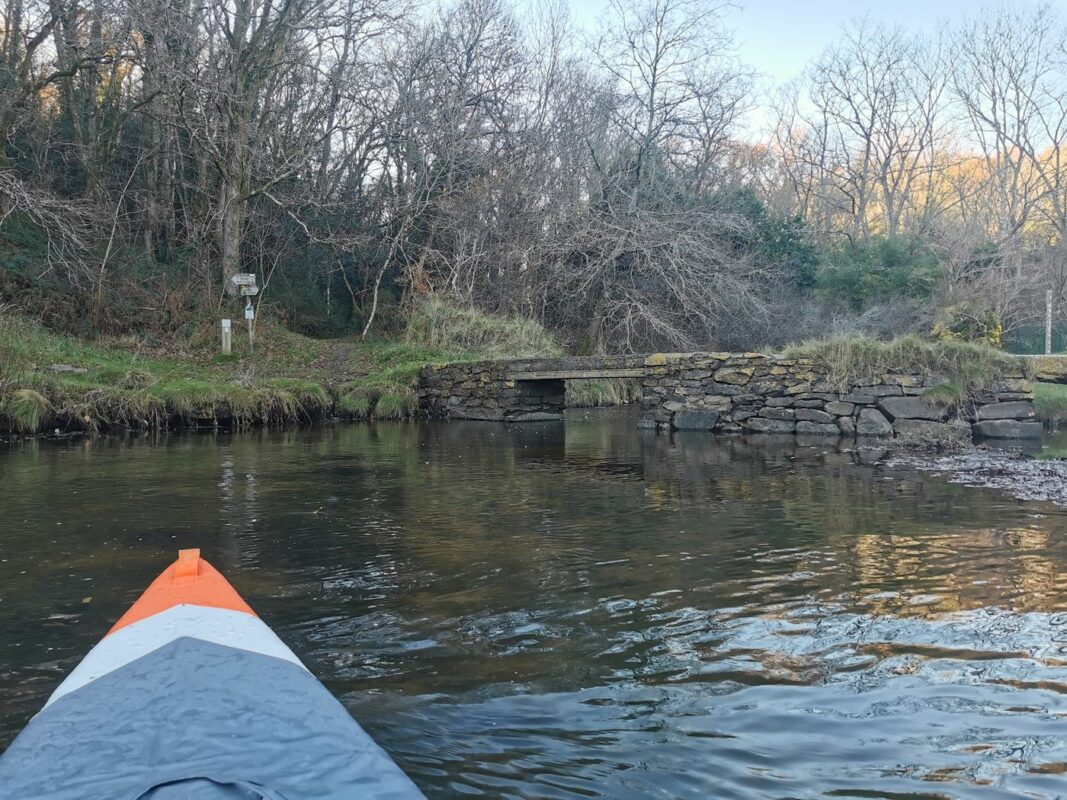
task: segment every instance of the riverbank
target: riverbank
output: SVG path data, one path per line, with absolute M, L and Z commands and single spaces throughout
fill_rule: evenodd
M 87 340 L 54 332 L 24 317 L 0 314 L 0 435 L 11 436 L 193 428 L 304 424 L 329 418 L 394 420 L 414 416 L 418 404 L 412 381 L 426 364 L 495 358 L 553 355 L 562 351 L 543 329 L 529 321 L 492 317 L 430 301 L 416 312 L 405 334 L 391 339 L 312 339 L 266 321 L 259 324 L 254 354 L 240 336 L 230 357 L 213 352 L 212 340 L 157 342 L 130 337 Z M 572 405 L 609 405 L 633 399 L 632 391 L 618 382 L 589 382 L 572 387 Z
M 397 419 L 414 412 L 415 396 L 410 387 L 411 379 L 425 363 L 466 357 L 463 352 L 402 342 L 310 339 L 273 325 L 259 331 L 257 352 L 238 351 L 230 357 L 176 346 L 153 346 L 127 340 L 103 339 L 92 342 L 54 333 L 23 318 L 0 317 L 0 428 L 10 433 L 97 432 L 110 430 L 299 424 L 331 417 Z
M 349 420 L 398 420 L 420 413 L 416 379 L 427 364 L 558 357 L 564 351 L 545 329 L 531 320 L 490 315 L 430 298 L 412 311 L 405 330 L 390 339 L 313 339 L 261 318 L 253 354 L 241 336 L 232 355 L 218 355 L 212 329 L 185 339 L 166 341 L 135 337 L 82 339 L 52 331 L 26 317 L 0 314 L 0 433 L 8 436 L 142 430 L 305 424 L 331 418 Z M 804 380 L 824 376 L 798 397 L 775 398 L 772 410 L 755 415 L 775 430 L 804 427 L 825 434 L 833 416 L 815 406 L 834 400 L 842 387 L 863 384 L 863 399 L 851 392 L 848 403 L 832 402 L 833 410 L 850 415 L 840 432 L 902 437 L 894 418 L 904 417 L 911 449 L 945 449 L 946 443 L 960 445 L 961 422 L 986 413 L 988 403 L 1019 416 L 1015 407 L 1026 403 L 1031 420 L 1029 374 L 1017 359 L 987 347 L 906 337 L 888 342 L 860 339 L 838 339 L 801 346 Z M 635 379 L 567 380 L 565 401 L 570 407 L 617 405 L 641 399 L 642 388 Z M 752 399 L 740 389 L 753 371 L 741 369 L 727 386 L 690 387 L 696 376 L 685 373 L 686 386 L 679 390 L 677 377 L 660 376 L 662 393 L 697 394 L 700 402 Z M 1052 427 L 1067 408 L 1066 387 L 1054 386 L 1040 393 L 1039 416 Z M 853 418 L 859 403 L 873 404 L 892 393 L 906 396 L 882 420 L 880 410 L 863 412 L 881 427 L 861 430 Z M 755 430 L 747 405 L 741 404 L 735 417 Z M 984 425 L 1005 425 L 1002 414 Z
M 223 420 L 238 426 L 260 421 L 294 421 L 321 415 L 335 402 L 326 385 L 315 373 L 324 349 L 316 342 L 278 331 L 262 337 L 266 344 L 258 355 L 213 356 L 172 344 L 168 347 L 133 340 L 113 339 L 85 340 L 52 332 L 35 323 L 19 317 L 5 316 L 0 323 L 0 429 L 21 434 L 44 432 L 95 432 L 117 428 L 149 429 L 212 423 Z

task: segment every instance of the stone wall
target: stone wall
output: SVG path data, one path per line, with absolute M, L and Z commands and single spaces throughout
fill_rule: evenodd
M 432 417 L 511 422 L 562 419 L 565 403 L 565 383 L 569 378 L 638 377 L 644 387 L 639 425 L 649 428 L 715 431 L 719 433 L 757 433 L 877 436 L 979 436 L 997 438 L 1035 438 L 1041 435 L 1041 424 L 1035 421 L 1030 384 L 1021 368 L 956 411 L 923 400 L 922 395 L 946 379 L 914 373 L 889 373 L 842 388 L 831 382 L 826 370 L 807 359 L 791 359 L 752 353 L 690 353 L 461 363 L 427 367 L 421 373 L 417 390 L 421 413 Z
M 950 410 L 921 398 L 930 388 L 944 382 L 944 378 L 913 373 L 889 373 L 843 388 L 831 383 L 825 370 L 809 360 L 780 358 L 758 354 L 707 353 L 648 357 L 649 373 L 642 379 L 643 393 L 640 426 L 733 433 L 764 433 L 826 435 L 956 437 L 975 435 L 994 438 L 1039 438 L 1042 425 L 1034 420 L 1031 385 L 1021 370 L 968 402 L 961 411 Z
M 426 367 L 421 373 L 417 390 L 420 410 L 429 417 L 493 421 L 520 422 L 562 419 L 565 406 L 565 381 L 558 379 L 529 381 L 509 379 L 510 362 L 485 361 Z

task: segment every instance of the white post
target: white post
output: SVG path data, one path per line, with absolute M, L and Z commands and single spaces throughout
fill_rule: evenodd
M 254 321 L 254 309 L 250 296 L 245 307 L 245 317 L 247 321 L 249 342 L 249 352 L 254 354 L 254 329 L 253 325 Z
M 1044 351 L 1046 355 L 1052 354 L 1052 331 L 1053 309 L 1053 292 L 1051 289 L 1046 291 L 1046 306 L 1045 329 L 1045 346 Z
M 223 354 L 228 355 L 232 354 L 232 324 L 230 319 L 221 319 L 221 346 Z

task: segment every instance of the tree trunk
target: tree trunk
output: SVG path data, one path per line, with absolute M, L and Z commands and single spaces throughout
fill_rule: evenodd
M 241 213 L 241 205 L 236 188 L 230 180 L 224 179 L 220 188 L 220 208 L 218 233 L 222 278 L 225 293 L 229 296 L 236 296 L 237 288 L 231 279 L 240 269 Z

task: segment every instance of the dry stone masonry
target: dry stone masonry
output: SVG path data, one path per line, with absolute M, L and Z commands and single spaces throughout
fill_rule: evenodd
M 843 388 L 831 383 L 826 370 L 807 359 L 789 359 L 759 354 L 701 353 L 674 355 L 660 354 L 648 357 L 649 373 L 642 380 L 643 391 L 641 425 L 647 427 L 708 430 L 725 433 L 764 433 L 878 437 L 936 435 L 954 437 L 970 434 L 994 438 L 1040 438 L 1042 425 L 1035 421 L 1031 385 L 1021 369 L 954 411 L 922 398 L 925 393 L 946 379 L 917 373 L 886 373 Z
M 882 437 L 941 437 L 1038 438 L 1043 428 L 1035 419 L 1031 386 L 1021 367 L 956 410 L 928 401 L 923 395 L 946 379 L 917 373 L 886 373 L 844 387 L 831 383 L 827 371 L 809 359 L 791 359 L 755 353 L 695 353 L 481 362 L 428 367 L 423 371 L 418 392 L 422 411 L 430 416 L 515 422 L 563 418 L 566 379 L 624 377 L 639 378 L 643 389 L 639 426 L 649 428 L 744 433 Z
M 417 391 L 420 410 L 430 417 L 513 422 L 561 420 L 566 406 L 565 383 L 568 379 L 625 377 L 640 378 L 648 373 L 644 355 L 469 362 L 427 366 L 420 374 Z

